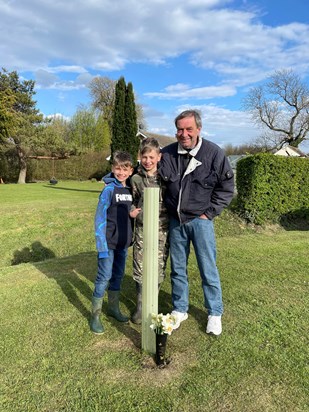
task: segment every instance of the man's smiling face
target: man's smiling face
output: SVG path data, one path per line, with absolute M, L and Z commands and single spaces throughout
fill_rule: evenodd
M 179 143 L 183 148 L 187 150 L 192 149 L 197 145 L 201 128 L 198 128 L 195 121 L 195 119 L 192 115 L 192 117 L 186 117 L 178 120 L 177 123 L 177 129 L 176 136 Z

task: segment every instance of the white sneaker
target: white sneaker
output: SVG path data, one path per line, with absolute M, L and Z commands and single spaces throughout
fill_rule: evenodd
M 222 329 L 221 316 L 209 315 L 208 317 L 208 321 L 206 331 L 207 334 L 219 335 L 222 333 Z
M 171 315 L 175 316 L 176 321 L 175 328 L 175 329 L 179 328 L 180 324 L 188 318 L 188 314 L 186 313 L 180 312 L 173 310 L 171 313 Z

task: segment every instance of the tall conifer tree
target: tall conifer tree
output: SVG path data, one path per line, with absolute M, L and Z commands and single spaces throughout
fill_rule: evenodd
M 115 91 L 115 101 L 113 121 L 111 151 L 111 158 L 113 158 L 113 154 L 118 150 L 128 151 L 132 157 L 133 164 L 136 165 L 139 145 L 139 139 L 137 136 L 137 116 L 134 95 L 132 82 L 130 82 L 126 86 L 125 80 L 122 76 L 116 84 Z
M 125 127 L 125 109 L 126 89 L 126 85 L 124 77 L 121 77 L 116 84 L 115 89 L 115 101 L 113 119 L 112 131 L 111 152 L 111 158 L 113 158 L 113 154 L 118 150 L 126 150 Z
M 126 146 L 126 150 L 131 154 L 134 166 L 137 162 L 137 158 L 139 146 L 140 141 L 137 135 L 137 119 L 135 103 L 134 97 L 133 86 L 131 82 L 129 82 L 126 88 L 126 93 L 125 116 L 125 124 Z

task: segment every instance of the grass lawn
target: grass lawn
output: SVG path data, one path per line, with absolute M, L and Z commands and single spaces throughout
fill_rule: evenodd
M 189 319 L 168 338 L 168 353 L 172 361 L 166 369 L 157 369 L 151 356 L 141 352 L 141 327 L 131 323 L 121 324 L 103 314 L 102 318 L 106 331 L 102 336 L 94 336 L 89 330 L 90 303 L 96 271 L 96 256 L 93 232 L 93 219 L 102 183 L 82 182 L 59 182 L 55 187 L 45 183 L 21 185 L 0 185 L 0 241 L 1 245 L 0 266 L 0 310 L 1 314 L 0 341 L 0 411 L 11 412 L 59 412 L 117 411 L 168 412 L 273 412 L 308 412 L 308 306 L 309 232 L 304 230 L 287 230 L 277 227 L 257 230 L 246 226 L 230 212 L 226 212 L 216 220 L 218 252 L 218 264 L 221 276 L 225 309 L 223 320 L 223 334 L 218 338 L 205 335 L 206 315 L 203 309 L 203 297 L 195 258 L 193 252 L 189 259 L 190 299 Z M 130 251 L 121 298 L 122 311 L 128 314 L 134 309 L 134 283 L 131 276 L 132 264 Z M 170 283 L 168 275 L 159 295 L 159 309 L 165 313 L 171 311 Z

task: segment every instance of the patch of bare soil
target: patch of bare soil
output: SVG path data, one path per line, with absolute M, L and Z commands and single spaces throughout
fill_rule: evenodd
M 130 350 L 136 353 L 137 356 L 140 356 L 140 367 L 136 369 L 132 370 L 127 369 L 125 364 L 122 369 L 122 367 L 109 368 L 104 370 L 104 377 L 113 380 L 121 378 L 128 379 L 136 385 L 141 386 L 146 386 L 151 385 L 155 387 L 168 385 L 171 381 L 181 375 L 186 368 L 195 364 L 196 360 L 193 350 L 177 353 L 170 353 L 167 346 L 167 353 L 166 364 L 162 367 L 157 366 L 155 362 L 155 357 L 151 355 L 142 352 L 141 347 L 141 338 L 140 333 L 130 327 L 131 332 L 130 336 L 127 329 L 125 335 L 121 339 L 112 340 L 100 339 L 94 342 L 90 349 L 96 352 L 107 351 L 126 351 Z

